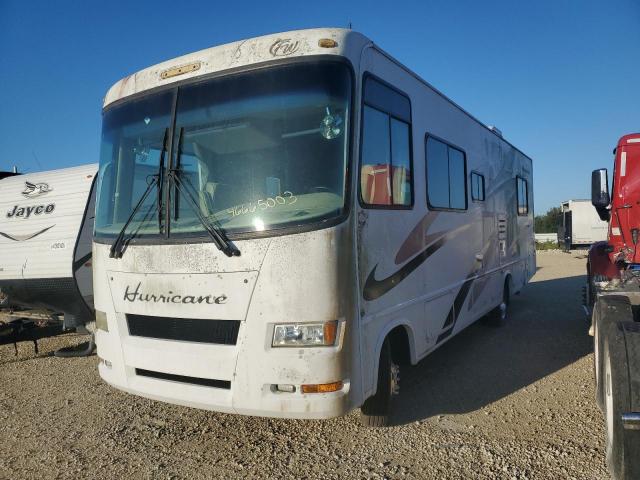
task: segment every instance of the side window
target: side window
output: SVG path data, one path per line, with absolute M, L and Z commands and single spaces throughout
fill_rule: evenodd
M 526 215 L 529 213 L 528 196 L 528 184 L 525 179 L 520 177 L 516 177 L 517 197 L 517 211 L 518 215 Z
M 471 190 L 472 200 L 477 201 L 485 201 L 485 181 L 484 176 L 476 172 L 471 172 Z
M 366 78 L 364 92 L 361 163 L 360 173 L 361 197 L 363 204 L 371 206 L 411 208 L 413 202 L 410 115 L 410 104 L 408 98 L 372 78 Z
M 446 209 L 463 210 L 467 209 L 466 184 L 466 161 L 465 154 L 460 150 L 428 135 L 426 142 L 427 184 L 427 199 L 429 207 L 433 209 Z

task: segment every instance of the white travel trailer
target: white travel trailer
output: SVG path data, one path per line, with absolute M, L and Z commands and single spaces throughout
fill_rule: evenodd
M 607 240 L 608 223 L 600 219 L 597 212 L 593 207 L 590 200 L 569 200 L 561 204 L 562 220 L 562 224 L 559 229 L 558 242 L 568 250 L 575 247 L 584 246 L 589 246 L 595 242 Z
M 535 271 L 531 159 L 444 96 L 361 34 L 343 29 L 314 29 L 270 35 L 207 49 L 147 68 L 116 83 L 106 94 L 94 241 L 94 275 L 99 373 L 104 380 L 122 390 L 158 400 L 217 411 L 278 417 L 323 418 L 338 416 L 360 406 L 366 424 L 381 425 L 387 422 L 392 395 L 398 391 L 398 365 L 417 362 L 476 320 L 490 313 L 498 322 L 504 319 L 510 294 L 520 291 Z
M 64 329 L 70 329 L 94 321 L 91 255 L 95 192 L 94 186 L 98 165 L 93 164 L 75 167 L 13 176 L 0 181 L 0 290 L 11 305 L 15 305 L 64 313 Z

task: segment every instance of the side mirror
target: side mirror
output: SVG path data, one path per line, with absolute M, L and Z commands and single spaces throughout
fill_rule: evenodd
M 597 169 L 592 172 L 591 193 L 591 200 L 600 218 L 604 221 L 609 221 L 610 217 L 610 212 L 608 208 L 610 204 L 610 197 L 608 189 L 608 180 L 607 169 Z

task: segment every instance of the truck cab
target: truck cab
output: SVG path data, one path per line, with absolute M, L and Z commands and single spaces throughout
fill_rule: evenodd
M 609 193 L 607 169 L 594 170 L 592 174 L 592 203 L 601 219 L 608 222 L 607 240 L 594 244 L 589 251 L 587 269 L 586 304 L 592 320 L 590 333 L 594 338 L 594 364 L 596 388 L 596 400 L 604 415 L 606 426 L 606 455 L 609 468 L 615 478 L 640 478 L 640 252 L 637 247 L 640 240 L 640 133 L 622 136 L 614 149 L 614 162 L 611 193 Z

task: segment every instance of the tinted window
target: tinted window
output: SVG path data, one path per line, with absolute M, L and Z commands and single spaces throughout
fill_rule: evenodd
M 400 94 L 391 88 L 369 77 L 366 81 L 364 89 L 364 100 L 365 104 L 375 107 L 379 110 L 384 111 L 395 117 L 404 121 L 410 123 L 410 102 L 408 98 Z
M 463 152 L 452 148 L 448 148 L 449 160 L 449 178 L 450 200 L 450 208 L 459 209 L 466 209 L 466 193 L 465 170 L 465 164 Z
M 520 177 L 516 177 L 517 197 L 517 209 L 518 215 L 527 215 L 529 211 L 528 200 L 528 185 L 526 180 Z
M 479 201 L 485 201 L 485 191 L 484 176 L 475 172 L 471 172 L 471 182 L 472 200 Z
M 391 137 L 392 159 L 394 170 L 393 183 L 393 203 L 397 205 L 411 205 L 411 191 L 410 174 L 411 170 L 410 159 L 410 139 L 409 126 L 407 123 L 391 118 Z
M 426 143 L 427 183 L 427 194 L 429 207 L 436 209 L 440 208 L 466 210 L 466 160 L 463 152 L 447 144 L 432 137 L 428 137 Z
M 360 180 L 362 202 L 368 205 L 389 206 L 412 206 L 411 147 L 410 124 L 403 119 L 409 117 L 409 106 L 407 98 L 374 80 L 369 78 L 366 84 L 365 104 L 363 110 L 363 125 Z
M 426 150 L 427 172 L 427 186 L 429 203 L 432 207 L 439 208 L 450 208 L 449 197 L 449 174 L 447 145 L 428 137 Z

